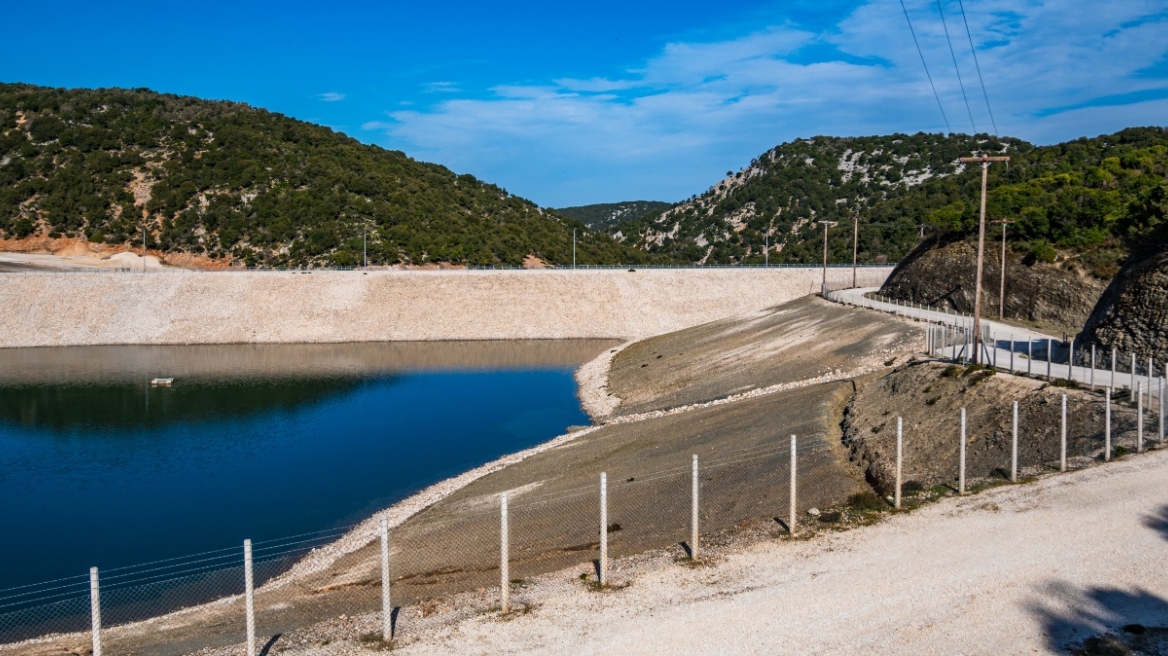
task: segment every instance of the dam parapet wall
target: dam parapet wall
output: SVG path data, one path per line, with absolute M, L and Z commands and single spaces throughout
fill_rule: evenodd
M 138 344 L 325 343 L 347 342 L 613 338 L 630 339 L 669 332 L 730 316 L 772 307 L 819 290 L 822 268 L 772 268 L 548 270 L 483 270 L 257 271 L 206 272 L 178 271 L 135 273 L 87 272 L 17 272 L 0 274 L 0 347 Z M 880 286 L 892 267 L 865 267 L 858 272 L 860 286 Z M 851 267 L 827 269 L 828 284 L 837 287 L 851 283 Z

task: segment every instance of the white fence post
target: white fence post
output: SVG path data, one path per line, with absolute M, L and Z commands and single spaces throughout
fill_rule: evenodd
M 1048 338 L 1047 341 L 1047 368 L 1046 377 L 1048 381 L 1052 380 L 1052 350 L 1053 341 Z
M 1091 363 L 1090 384 L 1090 388 L 1092 391 L 1095 387 L 1095 380 L 1096 358 L 1096 345 L 1092 342 L 1091 349 Z
M 699 534 L 699 461 L 697 453 L 692 455 L 692 474 L 691 495 L 692 499 L 691 512 L 691 557 L 694 561 L 698 560 L 699 554 L 698 546 Z
M 501 587 L 500 600 L 502 613 L 509 613 L 509 588 L 510 584 L 509 567 L 509 537 L 508 514 L 508 496 L 505 492 L 500 495 L 500 555 Z
M 390 642 L 392 638 L 392 614 L 389 547 L 388 522 L 387 517 L 381 517 L 380 524 L 381 568 L 382 600 L 382 637 L 384 642 Z
M 902 417 L 898 416 L 897 421 L 896 468 L 894 502 L 894 506 L 897 510 L 901 508 L 902 489 L 902 467 L 903 445 L 903 428 Z
M 966 409 L 961 407 L 960 426 L 959 470 L 959 494 L 965 494 L 965 489 L 966 450 Z
M 1018 401 L 1013 401 L 1012 424 L 1012 436 L 1011 459 L 1011 470 L 1010 479 L 1013 483 L 1017 481 L 1018 459 L 1018 434 L 1019 412 Z
M 1116 372 L 1117 364 L 1117 352 L 1114 346 L 1111 349 L 1111 373 L 1110 388 L 1114 390 L 1115 386 Z
M 1014 356 L 1015 342 L 1013 333 L 1010 336 L 1010 350 L 1009 365 L 1010 373 L 1014 373 Z
M 797 439 L 796 435 L 790 435 L 790 471 L 789 494 L 789 530 L 791 535 L 796 534 L 796 509 L 797 477 L 796 473 L 797 465 Z
M 1161 378 L 1159 382 L 1159 394 L 1158 407 L 1159 420 L 1158 439 L 1161 444 L 1165 441 L 1165 410 L 1164 406 L 1165 400 L 1165 379 Z
M 1105 390 L 1105 448 L 1104 461 L 1110 461 L 1112 449 L 1111 444 L 1111 389 L 1110 387 Z
M 1142 385 L 1142 381 L 1135 383 L 1135 392 L 1137 403 L 1137 452 L 1143 452 L 1144 448 L 1144 401 L 1143 394 L 1141 389 Z
M 1065 473 L 1067 466 L 1067 395 L 1062 393 L 1061 402 L 1060 442 L 1060 471 Z
M 1068 370 L 1067 381 L 1073 381 L 1074 353 L 1074 338 L 1072 338 L 1069 343 Z
M 607 480 L 606 473 L 601 472 L 600 477 L 600 549 L 598 573 L 598 581 L 601 586 L 608 584 L 608 537 L 607 488 Z
M 92 656 L 102 656 L 101 625 L 100 596 L 98 567 L 91 567 L 90 572 L 91 627 L 92 641 Z
M 250 539 L 244 539 L 244 546 L 245 603 L 247 643 L 247 656 L 256 656 L 256 646 L 254 604 L 254 589 L 252 543 Z
M 1027 374 L 1028 376 L 1032 374 L 1032 351 L 1033 337 L 1028 337 L 1027 340 L 1028 351 L 1027 366 Z
M 1131 365 L 1129 381 L 1130 397 L 1131 402 L 1136 402 L 1136 356 L 1134 351 L 1131 356 Z

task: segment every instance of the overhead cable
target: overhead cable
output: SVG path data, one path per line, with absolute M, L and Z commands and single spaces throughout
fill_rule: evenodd
M 946 127 L 946 133 L 951 135 L 952 131 L 949 122 L 945 113 L 938 93 L 928 68 L 908 13 L 903 0 L 899 0 L 901 5 L 913 39 L 931 88 L 933 92 Z
M 995 136 L 998 136 L 998 132 L 988 97 L 984 80 L 980 68 L 968 23 L 964 9 L 962 0 L 958 0 L 962 15 L 973 58 L 981 87 Z
M 962 94 L 973 129 L 973 134 L 977 133 L 976 123 L 974 120 L 971 109 L 957 62 L 955 53 L 947 27 L 943 11 L 941 0 L 935 0 L 939 11 L 947 42 L 949 47 Z

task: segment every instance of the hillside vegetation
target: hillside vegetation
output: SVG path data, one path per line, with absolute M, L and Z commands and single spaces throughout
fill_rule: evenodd
M 657 215 L 669 208 L 672 204 L 659 201 L 626 201 L 617 203 L 595 204 L 561 208 L 554 210 L 562 215 L 578 221 L 595 230 L 604 230 L 620 223 L 641 218 L 647 215 Z
M 988 218 L 1017 220 L 1008 233 L 1014 249 L 1025 252 L 1029 260 L 1053 261 L 1060 256 L 1079 258 L 1100 277 L 1111 278 L 1131 244 L 1160 230 L 1155 208 L 1165 204 L 1165 161 L 1168 156 L 1168 135 L 1163 128 L 1132 128 L 1113 134 L 1040 148 L 1015 138 L 924 134 L 875 137 L 801 139 L 775 147 L 701 194 L 657 215 L 623 223 L 612 230 L 615 237 L 649 252 L 696 262 L 720 263 L 761 262 L 768 232 L 772 262 L 814 262 L 822 258 L 822 220 L 842 222 L 828 233 L 831 260 L 851 260 L 853 214 L 860 216 L 859 258 L 864 262 L 897 262 L 917 244 L 923 232 L 930 232 L 943 243 L 970 238 L 976 232 L 981 166 L 960 164 L 958 158 L 983 153 L 1010 155 L 1011 164 L 990 166 Z
M 579 230 L 577 257 L 580 262 L 642 262 L 649 256 L 586 229 L 584 225 L 468 175 L 458 175 L 441 166 L 418 162 L 400 153 L 361 143 L 329 129 L 238 103 L 201 100 L 140 90 L 63 90 L 19 84 L 0 84 L 0 237 L 21 238 L 36 234 L 87 238 L 92 242 L 141 246 L 143 227 L 149 247 L 166 252 L 185 252 L 260 266 L 349 265 L 359 264 L 366 234 L 370 264 L 453 262 L 461 265 L 519 264 L 530 254 L 552 263 L 571 262 L 571 229 Z

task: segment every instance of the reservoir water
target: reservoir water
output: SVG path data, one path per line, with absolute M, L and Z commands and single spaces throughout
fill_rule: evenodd
M 596 341 L 456 343 L 0 349 L 0 521 L 5 539 L 0 541 L 0 589 L 85 573 L 90 566 L 112 568 L 237 545 L 245 538 L 270 539 L 352 524 L 434 482 L 563 433 L 568 426 L 589 424 L 577 398 L 572 371 L 613 343 Z M 173 387 L 151 386 L 152 378 L 174 377 Z

